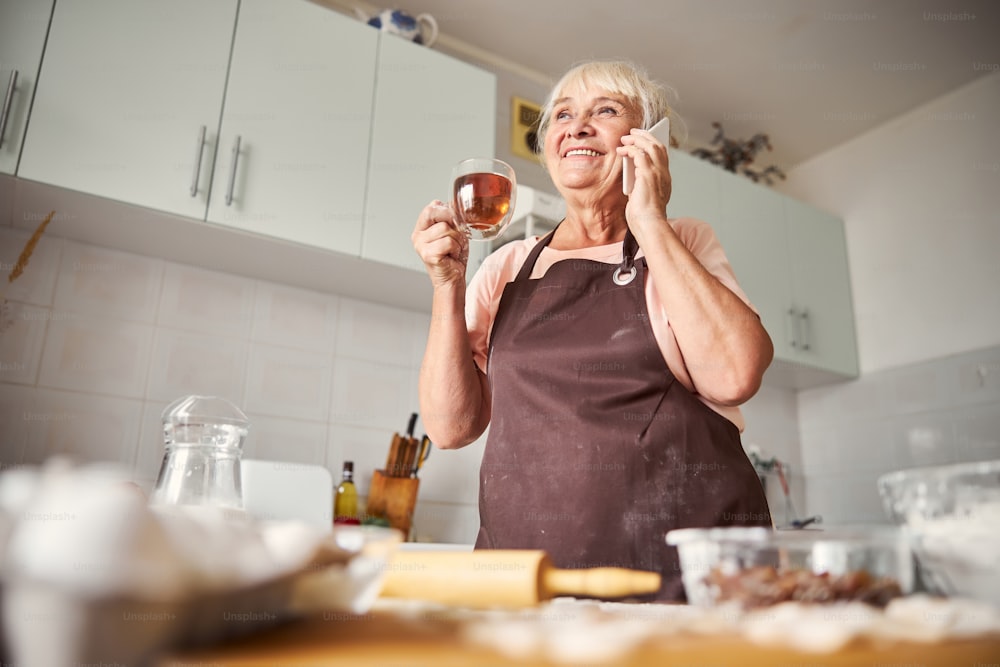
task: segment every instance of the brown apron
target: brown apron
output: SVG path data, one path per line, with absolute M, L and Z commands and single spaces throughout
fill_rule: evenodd
M 493 394 L 492 418 L 480 473 L 480 529 L 475 548 L 544 549 L 558 568 L 614 566 L 660 572 L 665 580 L 657 600 L 684 600 L 676 549 L 665 544 L 665 534 L 674 528 L 731 525 L 771 525 L 769 510 L 759 479 L 742 448 L 737 427 L 690 393 L 671 373 L 654 338 L 645 301 L 646 260 L 635 260 L 638 244 L 628 232 L 621 266 L 581 259 L 559 260 L 540 279 L 530 280 L 532 268 L 553 234 L 542 239 L 528 256 L 514 281 L 505 285 L 491 333 L 488 372 Z

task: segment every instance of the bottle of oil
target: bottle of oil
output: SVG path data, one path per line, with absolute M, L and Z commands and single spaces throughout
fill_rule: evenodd
M 342 479 L 335 492 L 334 513 L 334 524 L 359 524 L 357 492 L 353 479 L 353 461 L 345 461 L 343 466 Z

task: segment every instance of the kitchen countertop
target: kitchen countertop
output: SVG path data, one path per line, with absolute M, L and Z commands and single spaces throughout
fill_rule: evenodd
M 558 667 L 567 665 L 624 666 L 673 665 L 727 667 L 833 667 L 887 665 L 919 665 L 923 667 L 982 667 L 996 664 L 1000 654 L 1000 632 L 974 638 L 916 639 L 857 637 L 826 653 L 754 642 L 721 628 L 710 631 L 691 623 L 701 611 L 681 605 L 598 604 L 592 601 L 555 600 L 530 610 L 478 612 L 452 609 L 408 601 L 380 600 L 368 614 L 330 613 L 302 619 L 237 642 L 209 648 L 174 653 L 161 661 L 158 667 L 179 667 L 205 665 L 236 667 L 351 664 L 361 666 L 450 665 L 531 665 Z M 648 632 L 649 627 L 662 628 L 662 632 Z M 681 624 L 693 631 L 676 631 Z

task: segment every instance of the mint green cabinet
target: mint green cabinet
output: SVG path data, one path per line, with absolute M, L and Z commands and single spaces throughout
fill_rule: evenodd
M 854 313 L 843 221 L 838 218 L 794 199 L 785 197 L 785 216 L 793 297 L 789 315 L 794 325 L 790 360 L 847 377 L 858 376 L 858 365 Z
M 838 218 L 746 178 L 731 173 L 675 150 L 671 155 L 673 190 L 667 213 L 673 217 L 686 215 L 700 218 L 711 224 L 722 244 L 739 283 L 758 312 L 775 345 L 775 360 L 765 379 L 776 385 L 801 388 L 857 377 L 858 367 L 853 307 L 843 222 Z

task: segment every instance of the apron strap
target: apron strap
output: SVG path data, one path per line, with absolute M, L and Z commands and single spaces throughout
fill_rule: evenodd
M 627 228 L 623 246 L 623 258 L 621 264 L 613 271 L 612 278 L 617 285 L 626 285 L 632 282 L 638 273 L 635 267 L 635 258 L 639 248 L 637 241 L 631 231 Z M 542 251 L 552 240 L 555 230 L 554 229 L 539 240 L 523 263 L 515 279 L 517 282 L 529 280 L 533 268 Z
M 535 264 L 543 249 L 550 243 L 555 232 L 555 228 L 539 240 L 523 263 L 515 279 L 518 282 L 529 280 L 532 271 Z
M 623 257 L 622 262 L 615 270 L 612 276 L 613 281 L 618 285 L 626 285 L 632 282 L 638 273 L 635 267 L 635 257 L 639 248 L 637 241 L 629 228 L 627 229 L 625 238 L 623 244 Z

